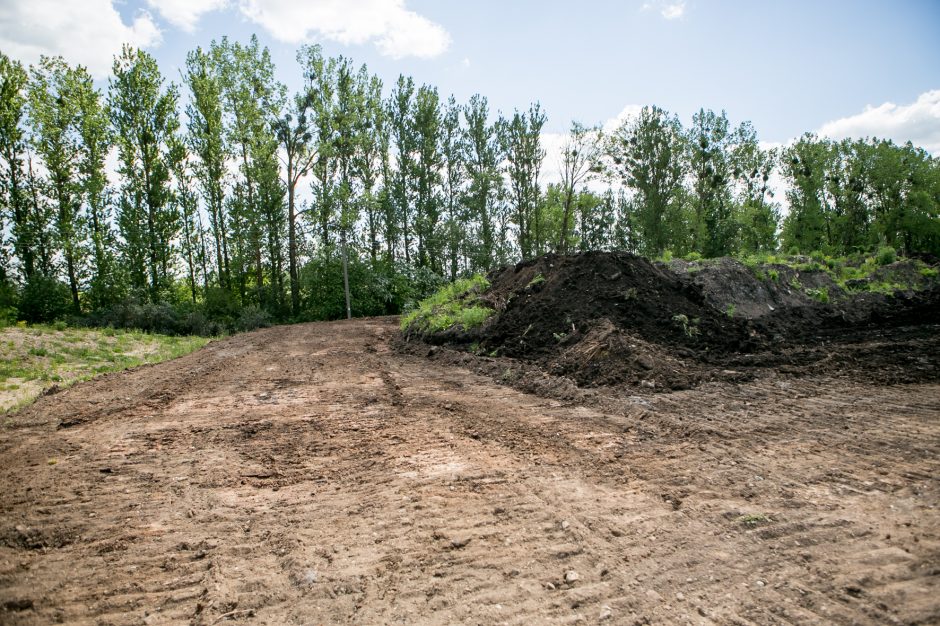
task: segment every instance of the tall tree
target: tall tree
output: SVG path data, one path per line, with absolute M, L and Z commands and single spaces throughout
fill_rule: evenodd
M 708 257 L 724 256 L 732 253 L 735 241 L 735 224 L 732 213 L 730 147 L 730 136 L 728 119 L 724 111 L 718 114 L 711 110 L 700 109 L 693 117 L 692 126 L 688 129 L 686 142 L 690 172 L 692 176 L 692 249 Z
M 660 255 L 674 239 L 670 226 L 676 223 L 677 201 L 681 196 L 683 175 L 682 159 L 683 141 L 681 126 L 677 118 L 657 107 L 644 107 L 635 119 L 625 121 L 614 133 L 609 144 L 609 152 L 614 168 L 626 185 L 636 192 L 634 223 L 640 242 L 640 252 L 652 255 Z
M 594 172 L 598 170 L 601 151 L 601 134 L 599 126 L 590 128 L 578 122 L 573 122 L 562 152 L 560 167 L 561 181 L 564 197 L 562 221 L 556 250 L 562 253 L 568 252 L 570 230 L 573 225 L 576 195 L 577 188 Z
M 302 178 L 309 174 L 314 164 L 317 154 L 314 144 L 312 110 L 313 96 L 310 92 L 312 87 L 308 84 L 302 92 L 295 94 L 291 102 L 291 109 L 285 112 L 275 123 L 275 130 L 282 152 L 281 160 L 284 167 L 284 183 L 287 195 L 288 260 L 291 304 L 291 311 L 296 318 L 300 313 L 300 295 L 298 227 L 299 212 L 297 206 L 297 186 Z M 306 60 L 310 54 L 320 55 L 319 47 L 304 47 L 297 53 L 297 59 L 301 67 L 306 67 Z
M 173 200 L 178 208 L 180 219 L 180 251 L 186 266 L 186 279 L 193 304 L 197 303 L 200 268 L 205 268 L 205 250 L 203 245 L 202 224 L 198 209 L 198 198 L 194 187 L 189 156 L 182 138 L 174 137 L 170 140 L 168 156 L 170 168 L 175 184 L 173 191 Z M 207 283 L 209 279 L 203 274 L 203 284 Z
M 132 273 L 139 280 L 146 275 L 150 299 L 155 302 L 160 300 L 160 292 L 171 285 L 174 252 L 172 242 L 179 228 L 179 217 L 175 205 L 170 202 L 169 143 L 180 125 L 177 113 L 178 91 L 173 83 L 166 86 L 155 59 L 147 53 L 125 45 L 120 56 L 115 59 L 112 78 L 109 84 L 108 104 L 112 122 L 118 141 L 120 172 L 124 178 L 119 222 L 125 242 Z M 146 263 L 146 270 L 138 264 Z
M 363 65 L 357 76 L 357 89 L 360 95 L 358 102 L 360 109 L 357 114 L 358 127 L 356 133 L 358 144 L 353 163 L 356 178 L 360 179 L 362 187 L 361 203 L 365 216 L 365 222 L 367 245 L 373 267 L 377 266 L 380 249 L 379 237 L 381 229 L 383 193 L 379 186 L 385 182 L 382 178 L 384 161 L 388 159 L 388 126 L 382 99 L 382 81 L 377 77 L 369 74 Z
M 501 126 L 502 148 L 505 158 L 513 209 L 514 221 L 516 225 L 518 247 L 523 260 L 543 253 L 544 240 L 539 208 L 540 193 L 539 176 L 546 152 L 541 145 L 541 134 L 546 118 L 538 103 L 531 105 L 528 112 L 515 112 L 511 119 Z
M 817 250 L 821 250 L 828 245 L 829 239 L 828 207 L 826 206 L 825 183 L 831 152 L 827 141 L 818 139 L 815 135 L 807 133 L 785 151 L 782 160 L 782 172 L 790 184 L 787 194 L 790 209 L 783 228 L 783 244 L 785 249 L 808 253 Z
M 225 192 L 226 162 L 230 155 L 225 139 L 222 99 L 222 86 L 218 68 L 210 54 L 197 47 L 187 55 L 184 79 L 190 91 L 190 97 L 186 109 L 188 120 L 186 137 L 189 149 L 196 158 L 193 168 L 202 193 L 203 202 L 207 212 L 214 246 L 215 260 L 218 283 L 222 287 L 228 287 L 230 278 L 229 242 L 227 218 L 225 211 Z
M 438 274 L 443 273 L 442 236 L 440 225 L 441 215 L 441 197 L 440 192 L 443 157 L 441 150 L 441 113 L 438 93 L 436 89 L 423 85 L 417 91 L 414 104 L 414 126 L 416 157 L 414 163 L 413 176 L 415 191 L 415 219 L 414 226 L 417 238 L 418 252 L 417 264 L 422 267 L 429 267 Z
M 386 239 L 393 239 L 401 235 L 405 262 L 411 264 L 411 245 L 413 222 L 411 218 L 413 211 L 412 201 L 414 184 L 411 175 L 414 170 L 414 154 L 416 150 L 416 140 L 414 128 L 413 101 L 415 90 L 413 80 L 400 75 L 390 95 L 387 108 L 391 135 L 395 149 L 396 173 L 392 184 L 391 195 L 393 212 L 386 221 Z
M 472 97 L 464 109 L 465 128 L 463 146 L 464 150 L 463 161 L 467 172 L 468 186 L 466 196 L 468 216 L 476 225 L 477 231 L 471 256 L 471 270 L 484 271 L 491 269 L 497 257 L 497 234 L 494 221 L 495 206 L 503 182 L 499 169 L 499 145 L 495 126 L 489 122 L 489 111 L 487 99 L 477 94 Z
M 775 149 L 767 150 L 760 147 L 754 128 L 749 122 L 744 122 L 735 130 L 732 138 L 731 161 L 733 178 L 737 189 L 738 207 L 737 220 L 738 240 L 738 250 L 742 252 L 768 252 L 774 250 L 777 244 L 776 232 L 779 224 L 779 209 L 773 199 L 774 193 L 770 184 L 770 178 L 776 165 L 777 153 Z
M 11 221 L 10 231 L 14 251 L 23 279 L 28 281 L 36 270 L 36 247 L 35 224 L 30 206 L 28 175 L 25 170 L 27 149 L 24 127 L 26 110 L 26 87 L 28 83 L 28 75 L 21 63 L 0 52 L 0 156 L 2 163 L 0 174 L 0 199 L 3 203 L 3 216 Z
M 464 161 L 464 138 L 460 121 L 461 108 L 456 102 L 454 97 L 450 96 L 443 112 L 441 123 L 441 149 L 443 161 L 442 190 L 446 216 L 445 220 L 447 256 L 450 281 L 456 280 L 458 274 L 461 255 L 466 256 L 465 243 L 467 228 L 466 212 L 463 208 L 463 188 L 466 177 Z
M 78 132 L 80 139 L 80 158 L 78 166 L 81 189 L 86 207 L 85 219 L 91 240 L 92 260 L 88 295 L 91 308 L 104 308 L 117 301 L 121 292 L 120 271 L 115 259 L 114 252 L 116 243 L 111 223 L 111 210 L 105 161 L 112 146 L 113 138 L 109 118 L 100 93 L 94 86 L 90 75 L 83 72 L 77 86 L 78 116 Z
M 244 229 L 238 233 L 245 262 L 250 257 L 259 304 L 274 306 L 280 301 L 278 268 L 280 260 L 270 256 L 279 254 L 279 246 L 272 245 L 277 237 L 277 231 L 285 221 L 277 204 L 279 177 L 276 158 L 277 141 L 274 130 L 286 97 L 285 88 L 274 79 L 274 66 L 268 49 L 261 47 L 255 35 L 246 45 L 224 39 L 211 45 L 212 58 L 218 69 L 222 91 L 223 109 L 227 114 L 227 139 L 238 161 L 243 200 L 233 205 L 243 212 L 243 218 L 235 221 Z M 264 253 L 267 241 L 270 281 L 275 296 L 270 302 L 266 302 Z
M 29 109 L 35 148 L 48 172 L 49 186 L 55 211 L 55 224 L 58 246 L 62 253 L 74 313 L 81 314 L 79 292 L 84 263 L 85 221 L 81 213 L 82 191 L 78 175 L 81 148 L 79 128 L 80 112 L 79 102 L 83 79 L 87 75 L 82 68 L 70 68 L 61 57 L 42 57 L 37 67 L 33 69 L 29 89 Z

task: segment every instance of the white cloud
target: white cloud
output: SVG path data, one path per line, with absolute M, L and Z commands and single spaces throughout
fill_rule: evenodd
M 645 3 L 641 6 L 641 11 L 657 10 L 665 20 L 670 20 L 679 19 L 684 15 L 687 3 L 683 0 L 676 2 L 669 2 L 666 0 L 653 0 Z
M 442 54 L 450 45 L 450 36 L 443 27 L 406 8 L 403 0 L 241 0 L 240 9 L 247 18 L 263 27 L 275 38 L 286 43 L 297 44 L 317 37 L 347 45 L 374 44 L 383 55 L 395 58 L 411 56 L 429 58 Z
M 873 137 L 892 140 L 898 143 L 912 142 L 915 146 L 923 148 L 935 155 L 940 155 L 940 89 L 922 93 L 913 104 L 901 105 L 888 102 L 876 107 L 869 106 L 861 113 L 825 123 L 818 131 L 819 135 L 835 139 Z
M 189 33 L 194 32 L 199 21 L 203 14 L 224 8 L 228 5 L 228 0 L 147 0 L 147 4 L 156 11 L 166 20 L 175 26 Z
M 141 11 L 130 24 L 126 25 L 110 0 L 83 0 L 79 2 L 70 0 L 1 0 L 0 5 L 0 48 L 7 54 L 26 63 L 35 63 L 41 55 L 62 55 L 69 63 L 84 65 L 94 77 L 101 78 L 109 74 L 114 55 L 120 52 L 121 46 L 125 43 L 142 48 L 158 45 L 161 40 L 161 33 L 148 13 Z
M 670 20 L 681 18 L 684 14 L 685 10 L 685 2 L 680 2 L 678 3 L 668 4 L 662 7 L 661 14 L 665 19 Z

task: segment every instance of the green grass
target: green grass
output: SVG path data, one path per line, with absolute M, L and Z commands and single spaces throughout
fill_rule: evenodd
M 465 330 L 480 326 L 494 313 L 493 309 L 482 304 L 479 299 L 480 294 L 489 286 L 489 282 L 481 274 L 470 278 L 458 280 L 444 287 L 430 297 L 420 302 L 416 308 L 402 317 L 400 324 L 402 331 L 417 331 L 427 333 L 439 332 L 450 328 L 459 327 Z
M 738 517 L 736 521 L 744 525 L 753 527 L 761 524 L 774 522 L 769 516 L 762 514 L 746 514 Z
M 210 340 L 202 337 L 169 336 L 122 330 L 68 328 L 62 325 L 28 327 L 18 325 L 0 330 L 0 411 L 8 412 L 27 405 L 52 384 L 67 386 L 105 373 L 118 371 L 144 364 L 160 362 L 187 354 L 204 346 Z

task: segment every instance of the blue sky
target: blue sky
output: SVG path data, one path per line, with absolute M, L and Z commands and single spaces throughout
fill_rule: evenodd
M 762 140 L 781 144 L 808 130 L 831 135 L 878 135 L 918 144 L 940 154 L 940 3 L 935 0 L 883 2 L 856 1 L 774 2 L 703 0 L 543 1 L 493 0 L 0 0 L 0 50 L 29 63 L 41 53 L 62 55 L 103 77 L 120 42 L 127 40 L 154 53 L 168 77 L 176 81 L 187 50 L 225 35 L 242 40 L 254 33 L 272 50 L 281 80 L 295 89 L 300 81 L 293 54 L 302 41 L 320 42 L 328 54 L 343 54 L 365 63 L 389 84 L 402 72 L 464 101 L 476 91 L 488 97 L 492 108 L 508 112 L 538 99 L 549 116 L 547 132 L 562 133 L 574 118 L 587 123 L 610 121 L 628 107 L 653 103 L 674 112 L 686 123 L 697 108 L 726 109 L 732 121 L 752 120 Z

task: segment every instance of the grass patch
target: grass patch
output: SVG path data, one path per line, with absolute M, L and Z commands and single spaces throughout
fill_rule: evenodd
M 0 412 L 9 412 L 30 403 L 51 385 L 68 386 L 104 373 L 119 371 L 144 364 L 159 362 L 185 355 L 204 346 L 211 339 L 191 336 L 169 336 L 122 330 L 70 328 L 60 325 L 51 326 L 11 327 L 0 330 Z
M 415 309 L 402 317 L 400 325 L 403 332 L 415 331 L 425 333 L 438 332 L 457 327 L 467 330 L 482 325 L 495 311 L 480 301 L 480 296 L 485 289 L 489 287 L 489 282 L 481 274 L 470 278 L 458 280 L 444 287 L 430 297 L 420 302 Z
M 768 516 L 764 514 L 746 514 L 738 517 L 736 521 L 746 526 L 752 527 L 767 523 L 773 522 L 773 520 Z

